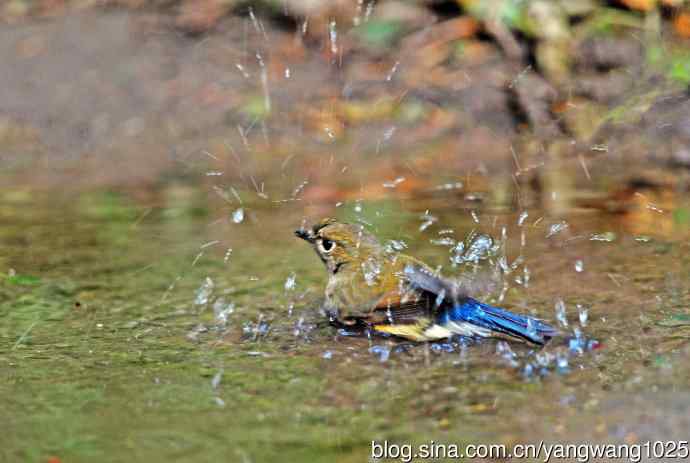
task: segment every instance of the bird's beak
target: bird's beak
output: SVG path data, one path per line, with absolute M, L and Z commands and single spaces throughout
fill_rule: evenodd
M 311 232 L 302 228 L 301 228 L 294 231 L 295 235 L 300 238 L 311 243 L 311 242 L 315 241 Z

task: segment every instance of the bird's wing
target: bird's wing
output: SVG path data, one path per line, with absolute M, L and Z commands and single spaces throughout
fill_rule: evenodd
M 468 292 L 458 282 L 449 280 L 433 273 L 430 269 L 419 265 L 410 264 L 405 266 L 403 273 L 406 280 L 411 287 L 420 292 L 425 293 L 430 297 L 434 298 L 436 306 L 440 306 L 444 303 L 454 303 L 468 297 Z
M 452 334 L 447 330 L 437 326 L 433 321 L 436 317 L 435 313 L 438 304 L 445 303 L 443 298 L 439 299 L 437 294 L 432 286 L 424 287 L 419 284 L 413 284 L 408 277 L 407 272 L 403 271 L 398 274 L 402 281 L 403 285 L 398 285 L 396 289 L 387 292 L 380 298 L 364 320 L 377 331 L 417 341 L 446 338 Z M 430 272 L 418 263 L 415 267 Z
M 417 322 L 421 318 L 429 318 L 432 312 L 433 303 L 431 295 L 423 292 L 413 291 L 409 291 L 402 294 L 396 290 L 385 294 L 377 303 L 368 316 L 370 321 L 379 323 L 398 324 L 409 324 Z

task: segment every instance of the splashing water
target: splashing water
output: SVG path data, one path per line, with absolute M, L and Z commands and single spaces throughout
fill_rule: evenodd
M 514 367 L 518 367 L 519 363 L 517 360 L 517 356 L 508 343 L 504 341 L 499 341 L 496 346 L 496 354 L 502 358 L 509 366 Z
M 284 285 L 284 288 L 286 292 L 294 291 L 296 287 L 296 275 L 293 271 L 287 278 Z
M 581 327 L 586 327 L 588 323 L 588 308 L 581 305 L 582 304 L 577 304 L 576 306 L 578 311 L 579 321 Z
M 223 298 L 219 298 L 214 302 L 213 307 L 215 318 L 218 324 L 222 326 L 226 326 L 228 321 L 228 317 L 234 312 L 235 307 L 233 303 L 229 303 Z
M 438 221 L 438 218 L 434 216 L 429 214 L 429 211 L 427 211 L 419 218 L 424 221 L 423 222 L 420 226 L 418 231 L 423 232 L 433 224 Z
M 204 281 L 197 291 L 196 293 L 195 302 L 196 305 L 203 305 L 207 304 L 213 292 L 214 288 L 214 282 L 210 277 L 206 277 Z
M 390 355 L 390 348 L 386 346 L 378 345 L 370 347 L 369 352 L 375 355 L 378 357 L 380 362 L 385 362 L 389 359 Z
M 473 237 L 468 245 L 461 242 L 453 250 L 454 254 L 451 258 L 451 262 L 455 264 L 472 263 L 476 263 L 491 256 L 494 251 L 494 241 L 492 237 L 486 234 L 479 234 Z
M 560 326 L 564 327 L 568 327 L 568 322 L 566 314 L 566 306 L 563 300 L 561 299 L 556 301 L 555 306 L 556 318 Z
M 445 246 L 451 246 L 451 247 L 456 245 L 455 239 L 445 236 L 443 237 L 439 239 L 432 239 L 431 238 L 430 243 L 434 245 Z
M 248 321 L 243 324 L 242 329 L 245 339 L 248 339 L 252 341 L 256 341 L 267 336 L 270 330 L 270 325 L 267 321 L 263 320 L 263 316 L 260 315 L 258 321 L 255 323 Z
M 569 340 L 568 347 L 571 353 L 579 355 L 583 354 L 587 346 L 587 344 L 582 332 L 579 328 L 575 327 L 573 330 L 574 337 Z
M 384 247 L 387 253 L 393 253 L 402 251 L 408 247 L 406 243 L 404 241 L 400 240 L 389 240 L 385 245 Z
M 385 182 L 384 181 L 383 186 L 385 188 L 396 188 L 398 185 L 406 180 L 405 177 L 399 177 L 391 181 Z
M 584 264 L 582 260 L 578 259 L 579 260 L 576 260 L 574 265 L 575 271 L 579 273 L 583 272 L 584 268 Z
M 245 216 L 243 208 L 237 208 L 232 214 L 232 221 L 237 224 L 243 222 Z
M 335 55 L 338 53 L 337 34 L 336 20 L 332 20 L 329 24 L 330 49 L 332 54 Z
M 222 378 L 224 371 L 223 369 L 220 369 L 213 377 L 211 381 L 211 386 L 214 390 L 218 388 L 222 380 Z
M 362 269 L 364 276 L 365 281 L 369 286 L 373 286 L 377 281 L 379 275 L 381 271 L 381 266 L 379 262 L 372 258 L 366 259 L 366 261 L 362 263 Z
M 519 216 L 517 222 L 518 226 L 523 226 L 523 225 L 525 221 L 528 217 L 529 215 L 527 211 L 523 211 Z
M 569 228 L 569 224 L 565 221 L 562 221 L 557 223 L 550 225 L 549 229 L 546 235 L 547 238 L 549 238 L 559 233 L 560 233 Z
M 612 232 L 603 232 L 605 233 L 592 234 L 590 237 L 590 241 L 612 242 L 616 239 L 616 234 Z
M 561 374 L 565 374 L 570 371 L 569 366 L 569 362 L 568 353 L 562 349 L 559 349 L 556 354 L 556 368 L 557 372 Z

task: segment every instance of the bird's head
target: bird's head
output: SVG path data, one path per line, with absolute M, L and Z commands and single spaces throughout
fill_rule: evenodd
M 360 267 L 361 263 L 381 252 L 381 246 L 376 238 L 365 230 L 361 225 L 342 223 L 332 218 L 326 218 L 307 228 L 303 227 L 295 231 L 295 235 L 312 244 L 317 254 L 326 266 L 330 274 L 335 274 L 344 269 L 349 268 L 355 269 Z

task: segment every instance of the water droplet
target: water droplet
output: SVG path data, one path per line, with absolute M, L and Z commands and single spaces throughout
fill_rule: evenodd
M 214 302 L 213 307 L 215 318 L 218 324 L 224 326 L 228 323 L 228 318 L 234 311 L 235 307 L 233 303 L 229 303 L 223 298 L 219 298 Z
M 524 211 L 519 215 L 518 220 L 518 226 L 522 226 L 529 215 L 527 211 Z
M 406 180 L 405 177 L 399 177 L 391 181 L 386 182 L 382 183 L 384 188 L 396 188 L 397 186 L 398 185 Z
M 578 259 L 579 260 L 576 260 L 574 265 L 575 271 L 579 273 L 583 272 L 584 268 L 584 264 L 582 260 Z
M 329 24 L 329 33 L 330 39 L 331 53 L 335 55 L 338 51 L 337 38 L 336 20 L 331 20 Z
M 470 244 L 459 243 L 454 249 L 455 255 L 451 258 L 452 262 L 459 264 L 468 262 L 477 264 L 476 263 L 487 258 L 492 254 L 494 246 L 494 241 L 492 237 L 486 234 L 479 234 L 471 238 Z
M 527 362 L 524 367 L 522 371 L 523 377 L 526 379 L 531 379 L 534 375 L 534 366 L 529 362 Z
M 214 288 L 214 283 L 210 277 L 206 277 L 204 281 L 197 291 L 196 293 L 195 304 L 198 305 L 205 305 L 209 300 Z
M 454 239 L 451 238 L 446 236 L 439 239 L 432 239 L 431 238 L 430 243 L 434 245 L 445 246 L 455 246 L 456 243 Z
M 232 214 L 232 221 L 237 224 L 243 222 L 244 218 L 244 209 L 242 208 L 237 208 Z
M 588 308 L 583 306 L 579 304 L 576 305 L 576 306 L 578 310 L 579 318 L 579 322 L 582 327 L 586 327 L 588 323 Z
M 378 281 L 378 277 L 381 271 L 381 265 L 375 258 L 370 258 L 362 263 L 362 269 L 364 276 L 365 281 L 367 285 L 371 286 L 375 285 Z
M 296 275 L 293 271 L 287 278 L 285 282 L 284 287 L 286 292 L 291 291 L 293 291 L 296 287 Z
M 219 397 L 214 397 L 214 401 L 216 404 L 217 405 L 222 408 L 223 407 L 225 406 L 225 401 Z
M 564 374 L 569 372 L 569 361 L 567 353 L 563 350 L 559 349 L 556 354 L 556 367 L 559 374 Z
M 569 228 L 569 224 L 565 221 L 561 221 L 550 226 L 547 234 L 546 237 L 549 238 Z
M 384 247 L 385 247 L 386 252 L 391 253 L 393 253 L 401 251 L 407 248 L 407 244 L 404 241 L 400 240 L 389 240 Z
M 520 365 L 516 358 L 517 356 L 513 351 L 508 343 L 504 341 L 498 341 L 496 348 L 496 354 L 508 363 L 512 367 L 516 367 Z
M 221 382 L 224 371 L 223 369 L 220 369 L 214 376 L 211 381 L 211 387 L 216 390 L 219 386 Z
M 333 354 L 332 353 L 331 351 L 326 351 L 322 354 L 322 358 L 327 359 L 331 359 Z
M 419 218 L 424 221 L 423 222 L 420 226 L 418 231 L 423 232 L 438 220 L 438 218 L 429 214 L 429 211 L 427 211 Z
M 568 327 L 568 322 L 566 314 L 566 306 L 563 300 L 560 299 L 555 302 L 556 319 L 562 327 Z
M 580 329 L 575 327 L 573 331 L 574 333 L 574 337 L 569 339 L 568 346 L 571 353 L 575 354 L 582 355 L 586 346 L 586 342 Z
M 390 355 L 390 349 L 386 346 L 378 345 L 377 345 L 370 347 L 369 352 L 377 356 L 378 356 L 380 362 L 385 362 L 389 359 Z
M 592 241 L 613 242 L 616 238 L 616 234 L 612 232 L 603 232 L 605 233 L 593 234 L 590 236 L 590 240 Z

